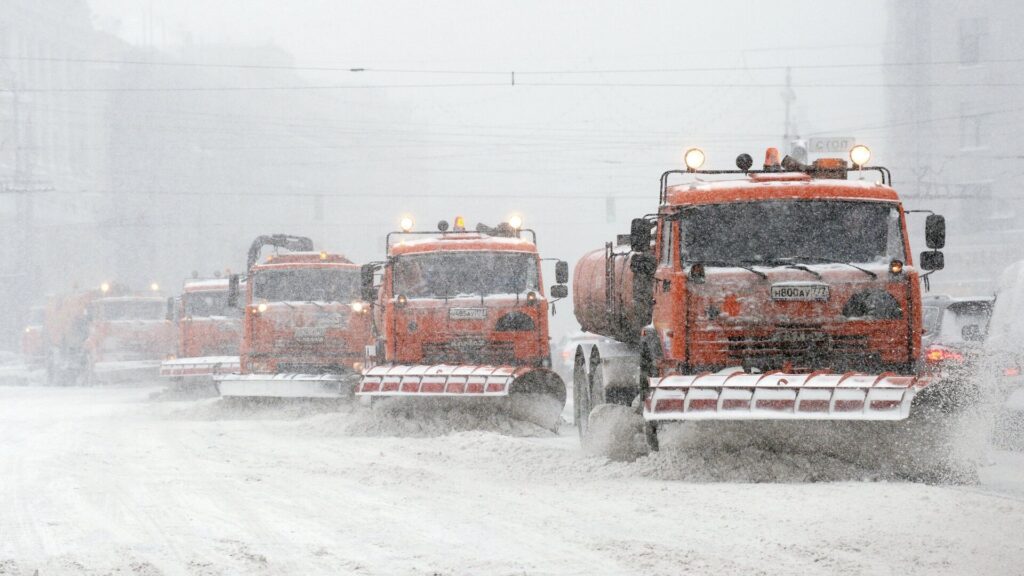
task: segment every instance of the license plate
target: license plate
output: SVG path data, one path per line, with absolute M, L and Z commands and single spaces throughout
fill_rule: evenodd
M 828 300 L 830 295 L 829 286 L 822 284 L 784 284 L 771 286 L 771 297 L 773 300 L 790 301 L 819 301 Z
M 326 330 L 320 327 L 302 327 L 296 328 L 295 335 L 296 339 L 303 341 L 321 341 L 324 339 Z
M 487 315 L 486 308 L 451 308 L 449 311 L 449 318 L 455 320 L 481 320 L 486 319 Z

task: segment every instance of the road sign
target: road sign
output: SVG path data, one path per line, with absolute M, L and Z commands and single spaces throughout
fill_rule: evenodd
M 841 154 L 845 156 L 856 143 L 855 137 L 813 137 L 808 140 L 808 147 L 807 149 L 810 154 Z

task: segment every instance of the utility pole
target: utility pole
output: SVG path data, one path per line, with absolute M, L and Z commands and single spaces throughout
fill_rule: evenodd
M 791 112 L 791 108 L 796 99 L 796 95 L 792 88 L 791 67 L 786 67 L 785 88 L 781 94 L 785 108 L 785 118 L 783 140 L 783 146 L 788 149 L 795 137 L 795 130 L 793 127 Z

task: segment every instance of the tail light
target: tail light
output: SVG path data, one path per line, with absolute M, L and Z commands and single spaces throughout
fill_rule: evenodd
M 930 363 L 953 362 L 961 362 L 965 359 L 962 354 L 954 350 L 940 346 L 930 346 L 925 355 L 926 361 Z
M 1013 377 L 1020 376 L 1021 372 L 1019 367 L 1007 367 L 1003 369 L 1003 375 L 1009 377 Z

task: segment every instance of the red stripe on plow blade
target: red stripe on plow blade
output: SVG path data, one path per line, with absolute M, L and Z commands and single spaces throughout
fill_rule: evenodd
M 798 410 L 801 412 L 818 413 L 827 413 L 829 410 L 830 400 L 802 400 L 799 404 Z
M 758 400 L 756 403 L 756 408 L 760 409 L 782 411 L 792 411 L 795 405 L 795 400 L 791 399 L 777 399 L 773 400 Z
M 863 410 L 864 404 L 864 400 L 836 400 L 834 406 L 834 410 L 841 412 L 851 412 Z
M 380 382 L 375 381 L 371 382 L 363 382 L 361 389 L 364 392 L 377 392 L 380 388 Z
M 664 399 L 658 400 L 655 407 L 655 411 L 660 412 L 682 412 L 684 405 L 684 400 L 680 398 L 676 399 Z
M 717 410 L 718 400 L 716 399 L 693 399 L 689 402 L 688 411 L 712 411 Z

